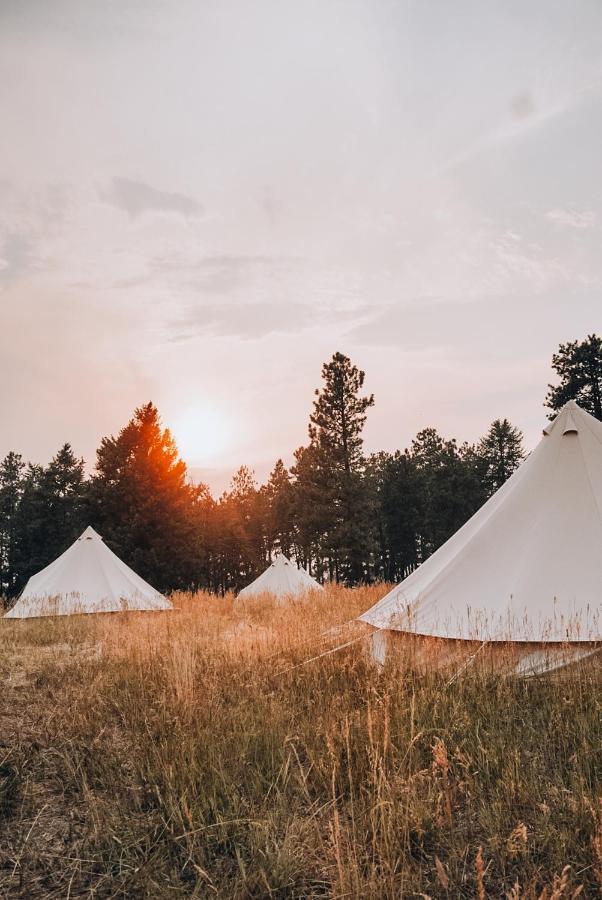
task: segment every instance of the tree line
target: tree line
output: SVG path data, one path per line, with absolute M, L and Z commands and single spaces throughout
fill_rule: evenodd
M 473 444 L 444 438 L 432 426 L 419 432 L 406 450 L 365 455 L 362 434 L 374 397 L 364 392 L 365 374 L 340 352 L 322 367 L 322 385 L 316 391 L 305 445 L 296 450 L 290 470 L 278 459 L 265 485 L 257 485 L 252 471 L 244 465 L 234 475 L 229 489 L 216 500 L 206 485 L 192 483 L 169 430 L 163 427 L 157 408 L 151 402 L 140 407 L 119 434 L 101 439 L 93 474 L 87 478 L 83 462 L 66 443 L 46 467 L 27 463 L 14 451 L 0 461 L 0 595 L 10 598 L 19 593 L 29 577 L 61 554 L 89 523 L 98 530 L 111 550 L 159 590 L 205 588 L 217 592 L 240 589 L 263 570 L 278 549 L 299 562 L 320 580 L 330 579 L 350 585 L 378 580 L 400 581 L 452 535 L 512 474 L 524 457 L 523 434 L 506 419 L 496 419 L 481 440 Z M 550 386 L 545 402 L 552 414 L 572 397 L 602 421 L 602 340 L 593 334 L 581 342 L 562 343 L 551 361 L 560 383 Z

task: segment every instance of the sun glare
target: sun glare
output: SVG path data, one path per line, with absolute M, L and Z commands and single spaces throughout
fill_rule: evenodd
M 186 462 L 192 465 L 204 465 L 214 463 L 217 457 L 229 448 L 231 444 L 233 430 L 231 424 L 221 412 L 212 407 L 202 404 L 198 404 L 185 409 L 174 419 L 171 429 L 181 455 Z

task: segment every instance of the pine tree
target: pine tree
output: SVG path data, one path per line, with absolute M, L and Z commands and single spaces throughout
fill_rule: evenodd
M 476 453 L 482 464 L 483 471 L 482 476 L 487 495 L 490 496 L 501 487 L 524 460 L 523 433 L 505 418 L 493 421 L 488 432 L 481 440 L 476 449 Z
M 317 498 L 322 516 L 322 533 L 320 543 L 328 557 L 331 577 L 354 584 L 368 578 L 366 563 L 372 549 L 369 496 L 363 476 L 365 465 L 362 434 L 368 409 L 374 405 L 373 395 L 361 396 L 365 374 L 352 364 L 349 358 L 340 353 L 335 353 L 331 361 L 322 367 L 323 387 L 316 390 L 313 412 L 310 417 L 309 435 L 317 466 L 316 473 L 322 483 L 323 493 Z
M 221 524 L 220 549 L 223 570 L 223 589 L 233 588 L 237 590 L 258 575 L 265 566 L 268 554 L 264 539 L 265 508 L 264 497 L 258 490 L 253 471 L 246 466 L 241 466 L 233 476 L 229 490 L 220 498 L 219 511 Z
M 352 364 L 349 358 L 337 351 L 329 363 L 324 364 L 322 369 L 323 387 L 315 390 L 314 410 L 310 417 L 309 435 L 312 442 L 317 444 L 324 450 L 332 466 L 348 475 L 352 472 L 362 470 L 363 466 L 362 450 L 363 440 L 361 435 L 367 418 L 367 410 L 375 404 L 373 395 L 362 397 L 358 396 L 364 385 L 365 373 Z
M 49 556 L 54 559 L 75 540 L 86 526 L 85 515 L 85 470 L 84 459 L 76 457 L 69 443 L 62 447 L 44 470 L 40 480 L 40 489 L 43 501 L 46 505 L 48 517 L 52 524 L 52 540 L 49 547 Z
M 266 541 L 269 552 L 276 547 L 289 558 L 292 554 L 294 541 L 293 503 L 293 491 L 290 474 L 284 465 L 282 459 L 278 459 L 262 492 L 265 499 L 266 526 Z
M 156 406 L 149 403 L 135 410 L 133 417 L 117 436 L 103 438 L 97 453 L 96 469 L 90 488 L 91 507 L 95 523 L 107 543 L 121 558 L 144 578 L 160 590 L 185 589 L 203 582 L 203 574 L 200 563 L 203 554 L 198 526 L 199 509 L 206 495 L 202 485 L 195 486 L 188 482 L 186 464 L 179 457 L 177 447 L 168 429 L 163 429 Z
M 561 382 L 555 386 L 551 384 L 544 404 L 554 411 L 550 415 L 551 420 L 565 403 L 574 399 L 587 411 L 602 422 L 602 339 L 595 334 L 591 334 L 585 340 L 569 342 L 560 345 L 557 353 L 553 354 L 552 365 Z
M 11 451 L 0 463 L 0 597 L 4 595 L 10 596 L 14 593 L 18 580 L 18 547 L 19 543 L 18 514 L 19 507 L 24 487 L 24 473 L 25 465 L 21 455 Z
M 374 567 L 374 578 L 390 582 L 398 582 L 408 575 L 418 564 L 418 539 L 422 498 L 414 461 L 407 450 L 405 452 L 397 451 L 392 454 L 382 452 L 372 455 L 368 461 L 366 476 L 369 482 L 373 501 L 374 530 L 377 547 L 377 556 Z
M 30 464 L 25 473 L 22 493 L 16 516 L 18 535 L 18 576 L 16 589 L 20 590 L 30 576 L 41 570 L 66 550 L 84 529 L 87 523 L 87 487 L 83 460 L 76 457 L 68 442 L 57 453 L 46 468 Z
M 292 495 L 292 507 L 295 526 L 296 558 L 315 577 L 320 581 L 327 568 L 331 578 L 335 578 L 335 568 L 332 554 L 331 537 L 336 525 L 336 518 L 334 482 L 326 462 L 325 454 L 316 443 L 295 450 L 295 462 L 291 470 L 293 478 Z
M 418 539 L 418 554 L 421 561 L 431 554 L 459 529 L 482 504 L 484 496 L 481 474 L 475 458 L 474 449 L 466 445 L 459 449 L 455 440 L 444 440 L 434 428 L 428 428 L 418 433 L 412 444 L 411 455 L 414 462 L 421 497 L 420 528 Z

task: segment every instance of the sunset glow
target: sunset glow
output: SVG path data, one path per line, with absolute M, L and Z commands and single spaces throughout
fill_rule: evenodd
M 1 3 L 0 54 L 4 66 L 0 97 L 5 139 L 0 145 L 0 334 L 7 335 L 1 357 L 0 456 L 16 448 L 29 462 L 47 464 L 66 437 L 91 468 L 102 436 L 117 433 L 137 405 L 152 399 L 188 461 L 218 493 L 243 462 L 264 479 L 279 456 L 291 464 L 294 450 L 306 439 L 307 418 L 323 361 L 340 349 L 364 370 L 377 403 L 365 429 L 368 450 L 403 448 L 426 425 L 464 442 L 478 440 L 494 416 L 508 417 L 524 431 L 529 447 L 537 442 L 552 349 L 600 327 L 602 201 L 598 189 L 602 15 L 600 3 L 579 3 L 579 15 L 560 5 L 466 5 L 466 15 L 439 11 L 419 2 L 410 16 L 402 2 L 245 3 L 149 3 L 95 3 Z M 52 153 L 40 153 L 41 136 L 52 135 Z M 36 397 L 36 416 L 31 416 L 23 397 Z
M 217 409 L 208 404 L 196 404 L 186 408 L 175 418 L 170 428 L 182 456 L 188 464 L 194 466 L 211 465 L 219 461 L 222 454 L 231 449 L 234 436 L 234 428 L 226 416 Z

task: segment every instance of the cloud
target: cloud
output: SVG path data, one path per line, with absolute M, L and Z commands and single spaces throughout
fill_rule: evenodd
M 201 204 L 196 200 L 188 195 L 160 190 L 142 182 L 116 176 L 112 181 L 110 187 L 101 192 L 101 199 L 110 204 L 124 211 L 134 218 L 147 213 L 160 212 L 171 213 L 187 217 L 202 215 L 203 210 Z
M 311 307 L 295 304 L 250 303 L 242 305 L 203 305 L 192 315 L 187 316 L 177 323 L 176 331 L 171 338 L 171 342 L 180 342 L 207 335 L 228 336 L 236 336 L 248 339 L 260 338 L 274 332 L 293 333 L 299 331 L 299 324 L 315 316 L 315 310 Z
M 595 211 L 589 210 L 584 210 L 556 208 L 551 210 L 546 213 L 546 217 L 557 224 L 572 228 L 581 229 L 587 229 L 594 228 L 597 223 L 597 216 Z
M 556 96 L 553 101 L 545 105 L 536 106 L 533 98 L 529 92 L 515 97 L 510 106 L 510 115 L 505 116 L 497 125 L 474 140 L 465 148 L 446 162 L 435 172 L 439 175 L 466 167 L 480 157 L 488 157 L 493 154 L 494 158 L 499 160 L 496 154 L 513 149 L 515 144 L 520 144 L 534 135 L 542 134 L 549 144 L 551 130 L 560 123 L 563 128 L 571 117 L 579 116 L 582 122 L 586 122 L 584 111 L 589 103 L 599 104 L 596 90 L 588 85 L 568 94 Z M 543 170 L 548 171 L 547 165 Z
M 598 298 L 584 289 L 573 288 L 570 295 L 572 328 L 567 333 L 567 296 L 564 292 L 548 293 L 537 296 L 527 295 L 484 297 L 469 302 L 458 300 L 449 301 L 425 297 L 404 305 L 386 305 L 353 328 L 345 335 L 358 344 L 397 348 L 408 353 L 442 351 L 463 357 L 483 356 L 491 361 L 496 358 L 531 358 L 536 346 L 543 345 L 553 351 L 558 335 L 565 339 L 582 336 L 590 331 L 597 314 Z
M 249 302 L 245 303 L 200 305 L 193 310 L 189 309 L 186 315 L 173 324 L 170 342 L 177 343 L 209 336 L 237 337 L 244 340 L 260 339 L 271 334 L 297 334 L 315 328 L 321 328 L 334 322 L 357 320 L 365 311 L 361 309 L 344 310 L 330 306 L 287 301 L 283 302 Z
M 10 282 L 29 271 L 33 265 L 33 246 L 31 241 L 24 233 L 13 232 L 6 235 L 0 246 L 0 283 Z
M 513 114 L 517 119 L 525 119 L 532 115 L 535 111 L 535 104 L 531 93 L 528 91 L 518 95 L 513 99 L 511 106 Z

